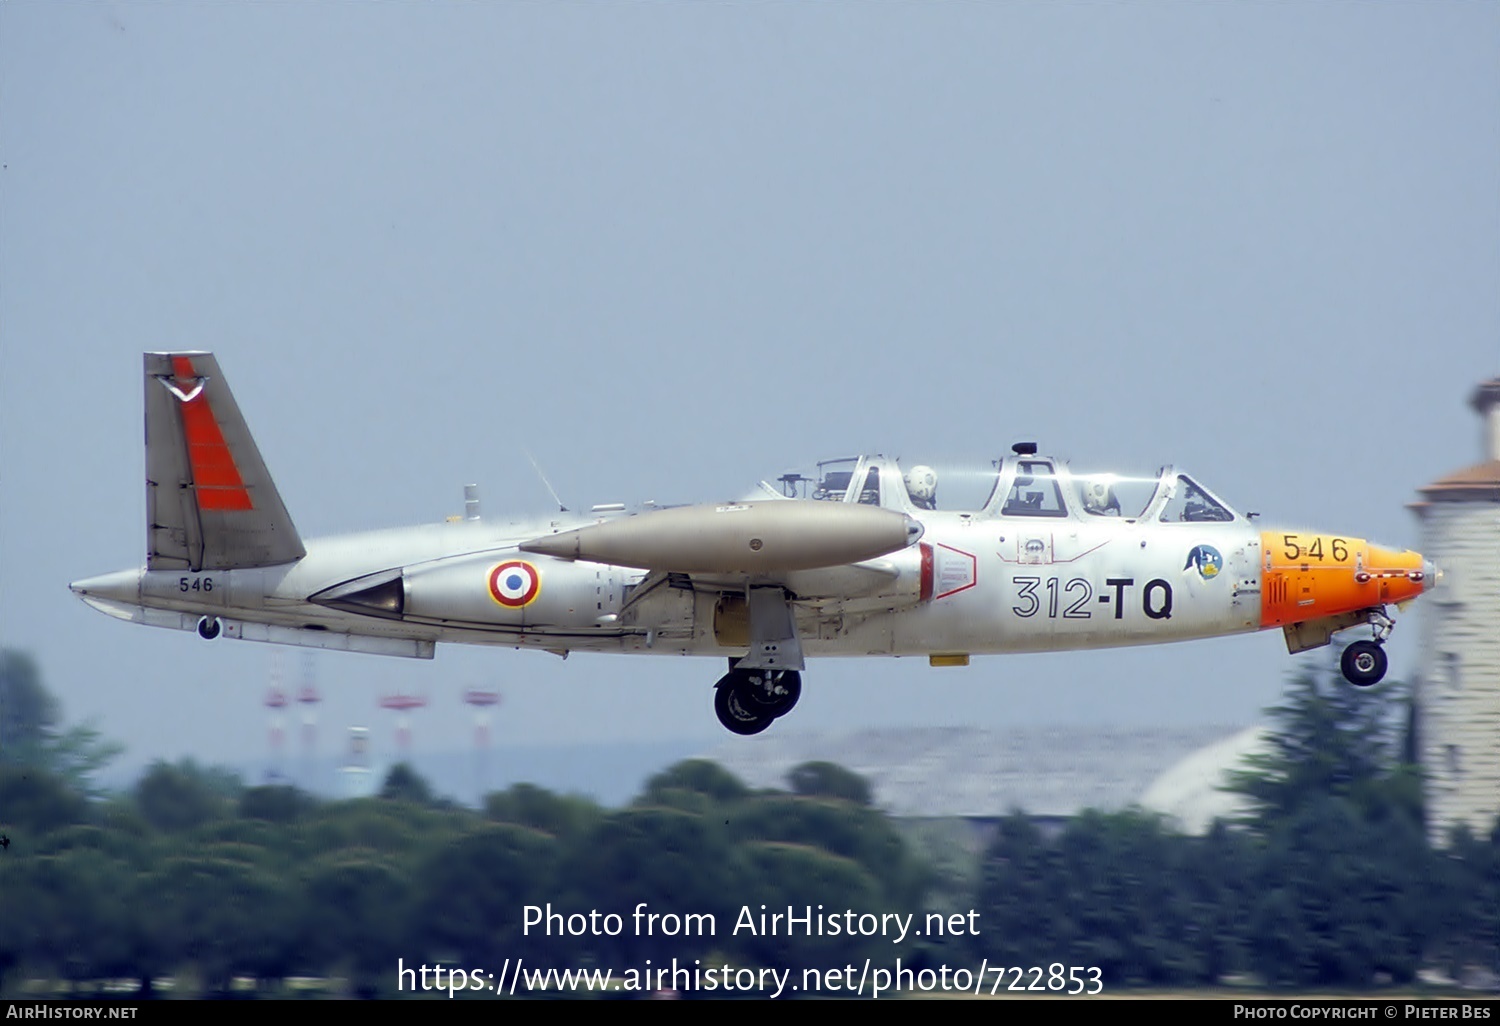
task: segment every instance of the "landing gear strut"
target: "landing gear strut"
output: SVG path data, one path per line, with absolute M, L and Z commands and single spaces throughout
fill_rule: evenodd
M 780 586 L 748 587 L 745 602 L 749 620 L 749 651 L 745 656 L 729 658 L 729 671 L 716 684 L 715 711 L 724 727 L 737 734 L 750 735 L 766 730 L 773 720 L 789 712 L 799 699 L 801 691 L 800 671 L 804 661 L 788 593 Z
M 790 670 L 742 669 L 734 668 L 723 676 L 716 685 L 715 710 L 722 724 L 735 734 L 752 735 L 765 730 L 773 720 L 789 712 L 795 705 L 801 694 L 800 672 Z
M 1348 682 L 1359 687 L 1368 687 L 1380 682 L 1387 671 L 1388 659 L 1383 647 L 1394 626 L 1394 621 L 1380 609 L 1369 610 L 1369 621 L 1374 633 L 1373 640 L 1354 642 L 1345 649 L 1341 658 L 1341 670 Z

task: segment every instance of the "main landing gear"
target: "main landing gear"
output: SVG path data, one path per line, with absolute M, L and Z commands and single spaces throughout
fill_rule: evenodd
M 748 589 L 745 605 L 749 621 L 749 651 L 745 656 L 729 658 L 729 671 L 716 683 L 715 710 L 721 723 L 734 734 L 751 735 L 764 731 L 777 718 L 789 712 L 799 699 L 801 691 L 800 671 L 804 662 L 788 594 L 782 587 L 757 586 Z
M 768 728 L 772 721 L 790 711 L 795 705 L 801 693 L 800 673 L 793 670 L 746 669 L 731 668 L 716 684 L 715 711 L 721 723 L 732 732 L 742 735 L 756 734 Z
M 1368 616 L 1374 635 L 1373 640 L 1355 642 L 1346 647 L 1341 658 L 1341 670 L 1348 682 L 1359 687 L 1368 687 L 1381 682 L 1387 670 L 1388 659 L 1383 647 L 1394 626 L 1394 621 L 1381 610 L 1370 610 Z

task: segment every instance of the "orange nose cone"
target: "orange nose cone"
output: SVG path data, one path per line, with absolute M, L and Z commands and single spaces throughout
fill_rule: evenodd
M 1417 552 L 1383 548 L 1358 538 L 1295 532 L 1264 532 L 1261 539 L 1265 558 L 1262 586 L 1262 627 L 1282 626 L 1406 601 L 1435 586 L 1441 573 Z

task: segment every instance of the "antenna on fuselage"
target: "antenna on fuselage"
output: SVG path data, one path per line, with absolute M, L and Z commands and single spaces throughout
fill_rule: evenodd
M 560 512 L 568 512 L 568 508 L 563 504 L 557 493 L 548 480 L 529 450 L 524 450 L 538 476 L 559 507 Z

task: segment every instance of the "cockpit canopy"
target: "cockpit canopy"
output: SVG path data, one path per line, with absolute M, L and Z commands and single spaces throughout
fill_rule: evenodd
M 819 462 L 811 475 L 793 471 L 760 485 L 761 493 L 784 498 L 877 505 L 906 512 L 941 510 L 973 517 L 1068 518 L 1115 518 L 1130 522 L 1230 522 L 1240 518 L 1231 508 L 1188 475 L 1167 466 L 1151 477 L 1073 470 L 1068 464 L 1030 452 L 1030 446 L 1018 446 L 1019 453 L 996 461 L 986 470 L 914 463 L 904 470 L 898 460 L 878 455 L 841 458 Z

